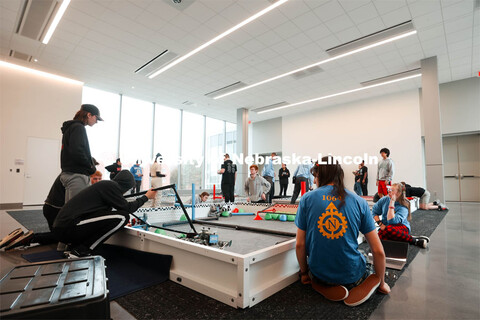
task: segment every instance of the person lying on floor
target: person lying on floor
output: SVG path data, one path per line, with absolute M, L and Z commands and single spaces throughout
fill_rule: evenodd
M 392 186 L 387 196 L 383 197 L 377 202 L 375 204 L 372 209 L 373 218 L 376 221 L 380 228 L 378 232 L 380 239 L 407 242 L 425 249 L 428 246 L 429 238 L 424 236 L 412 237 L 410 233 L 411 229 L 409 221 L 411 220 L 410 204 L 405 197 L 405 187 L 400 183 L 395 183 Z
M 88 256 L 100 244 L 107 240 L 110 236 L 128 223 L 130 213 L 134 213 L 139 208 L 149 199 L 153 199 L 156 195 L 156 191 L 149 190 L 146 194 L 130 202 L 123 197 L 123 194 L 132 188 L 135 184 L 133 175 L 127 170 L 122 170 L 115 176 L 113 180 L 103 180 L 83 190 L 63 206 L 56 218 L 53 225 L 53 231 L 58 240 L 71 245 L 71 255 L 79 257 Z M 117 211 L 112 211 L 113 207 Z
M 406 197 L 412 197 L 414 196 L 420 198 L 420 203 L 419 205 L 420 209 L 425 210 L 436 210 L 440 211 L 448 209 L 447 207 L 443 205 L 436 201 L 433 203 L 429 203 L 430 198 L 430 194 L 429 191 L 423 188 L 419 187 L 412 187 L 411 185 L 404 183 L 406 182 L 401 182 L 405 189 L 405 193 Z
M 381 242 L 378 237 L 369 207 L 366 201 L 344 187 L 344 172 L 340 165 L 330 156 L 322 158 L 322 164 L 317 163 L 312 167 L 311 172 L 315 178 L 317 189 L 302 196 L 297 211 L 295 222 L 297 227 L 296 244 L 297 259 L 300 266 L 301 283 L 306 284 L 311 283 L 314 289 L 328 299 L 334 301 L 342 301 L 349 306 L 356 306 L 366 301 L 378 289 L 382 293 L 386 294 L 390 293 L 390 288 L 384 280 L 385 274 L 385 254 Z M 373 254 L 375 272 L 371 274 L 372 265 L 367 265 L 365 257 L 359 250 L 357 239 L 360 231 L 364 234 Z

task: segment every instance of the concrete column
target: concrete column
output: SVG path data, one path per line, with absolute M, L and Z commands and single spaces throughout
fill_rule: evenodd
M 439 92 L 437 57 L 431 57 L 426 59 L 421 60 L 422 82 L 421 106 L 423 115 L 422 120 L 424 128 L 425 143 L 426 187 L 431 194 L 432 200 L 439 199 L 443 202 L 445 201 L 444 187 L 443 151 Z
M 243 108 L 239 108 L 237 111 L 237 119 L 236 142 L 236 154 L 239 155 L 243 154 L 245 158 L 248 154 L 248 109 Z M 237 193 L 243 195 L 244 193 L 244 185 L 249 173 L 248 164 L 244 163 L 244 164 L 237 163 L 237 169 L 238 169 L 236 182 L 235 189 Z

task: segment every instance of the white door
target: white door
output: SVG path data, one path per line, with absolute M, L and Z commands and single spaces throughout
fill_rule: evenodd
M 480 134 L 474 134 L 472 135 L 466 135 L 451 137 L 447 137 L 443 138 L 444 165 L 444 170 L 445 192 L 447 201 L 471 201 L 480 202 Z
M 459 136 L 458 139 L 459 169 L 461 201 L 471 201 L 480 202 L 480 134 L 473 135 Z
M 34 137 L 28 137 L 25 173 L 24 205 L 36 205 L 43 204 L 54 181 L 60 172 L 61 172 L 59 163 L 60 155 L 60 140 L 38 138 Z

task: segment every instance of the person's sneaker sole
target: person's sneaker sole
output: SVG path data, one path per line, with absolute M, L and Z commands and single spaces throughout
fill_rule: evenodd
M 8 245 L 24 234 L 23 230 L 20 228 L 14 230 L 2 239 L 0 243 L 0 248 L 2 248 Z
M 350 290 L 348 297 L 344 301 L 345 305 L 352 307 L 357 306 L 367 301 L 379 286 L 381 282 L 380 278 L 375 274 L 371 274 L 359 285 Z
M 340 301 L 344 300 L 349 296 L 349 292 L 348 291 L 345 287 L 340 285 L 336 286 L 326 286 L 318 284 L 312 281 L 312 285 L 313 289 L 320 293 L 322 295 L 327 299 L 333 301 Z
M 5 251 L 7 251 L 17 247 L 22 246 L 29 245 L 34 235 L 33 231 L 28 231 L 28 232 L 22 235 L 5 247 Z
M 421 239 L 426 240 L 427 243 L 431 242 L 430 241 L 429 237 L 425 236 L 413 236 L 413 238 L 417 239 Z

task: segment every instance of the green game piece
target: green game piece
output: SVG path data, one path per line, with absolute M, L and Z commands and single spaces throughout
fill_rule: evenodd
M 278 220 L 279 218 L 279 214 L 271 214 L 271 218 L 275 220 Z
M 272 215 L 270 213 L 266 213 L 266 214 L 264 218 L 266 220 L 271 220 L 272 219 Z
M 225 211 L 220 214 L 224 217 L 229 217 L 230 213 L 227 211 Z
M 287 215 L 287 221 L 291 221 L 289 222 L 295 221 L 295 216 L 293 215 Z
M 163 235 L 166 235 L 166 231 L 162 229 L 157 229 L 156 228 L 155 233 Z
M 181 234 L 177 236 L 177 238 L 182 239 L 182 238 L 186 238 L 186 235 L 185 234 Z
M 182 221 L 187 221 L 187 219 L 184 213 L 180 218 L 179 220 Z
M 244 209 L 238 209 L 238 213 L 244 213 Z

